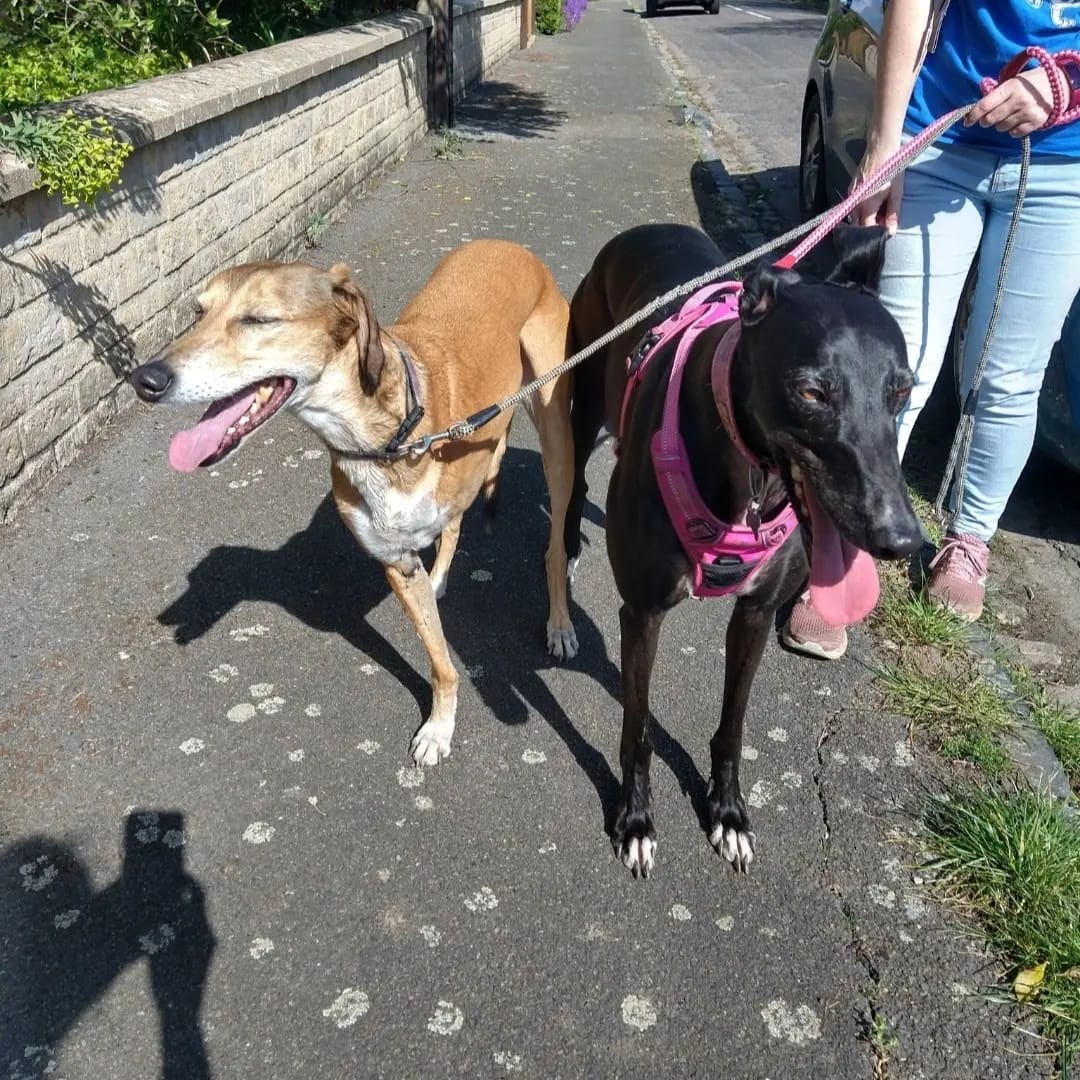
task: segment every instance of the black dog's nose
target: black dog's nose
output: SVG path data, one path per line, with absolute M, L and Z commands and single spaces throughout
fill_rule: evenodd
M 905 514 L 883 522 L 871 534 L 871 554 L 880 559 L 899 559 L 915 553 L 921 547 L 923 540 L 922 530 L 917 518 L 912 514 Z
M 164 364 L 158 361 L 152 361 L 133 370 L 130 374 L 129 379 L 137 395 L 144 401 L 153 402 L 160 401 L 171 385 L 173 378 L 172 374 Z

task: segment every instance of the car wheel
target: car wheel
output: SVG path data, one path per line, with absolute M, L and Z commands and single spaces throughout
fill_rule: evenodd
M 820 104 L 816 93 L 811 93 L 804 110 L 799 169 L 799 206 L 803 219 L 807 220 L 821 213 L 827 208 L 824 133 Z
M 709 14 L 714 15 L 718 14 L 720 7 L 720 0 L 709 0 L 703 5 L 705 11 Z

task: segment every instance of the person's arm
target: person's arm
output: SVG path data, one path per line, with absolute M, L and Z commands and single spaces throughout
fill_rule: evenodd
M 914 84 L 923 60 L 933 25 L 934 0 L 889 0 L 885 6 L 882 32 L 879 40 L 873 113 L 867 137 L 867 149 L 855 179 L 856 184 L 877 170 L 900 146 L 904 119 Z M 856 211 L 856 221 L 862 225 L 884 224 L 891 234 L 895 232 L 903 185 L 901 175 L 887 187 L 867 197 Z

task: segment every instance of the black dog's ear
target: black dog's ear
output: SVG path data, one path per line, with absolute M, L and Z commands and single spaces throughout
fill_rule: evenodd
M 337 264 L 328 271 L 332 284 L 335 303 L 343 315 L 343 328 L 347 335 L 339 340 L 342 347 L 349 336 L 355 336 L 358 352 L 360 382 L 364 392 L 371 394 L 377 388 L 385 362 L 385 356 L 381 342 L 379 326 L 369 299 L 353 281 L 348 267 L 344 264 Z
M 832 235 L 838 261 L 836 266 L 827 279 L 829 283 L 862 288 L 877 293 L 885 255 L 885 245 L 888 238 L 887 230 L 882 226 L 871 226 L 865 227 L 840 224 L 835 229 Z
M 794 271 L 780 269 L 771 263 L 763 263 L 750 272 L 743 281 L 739 304 L 739 315 L 742 326 L 747 327 L 755 325 L 765 318 L 775 306 L 778 294 L 782 287 L 801 281 L 801 277 Z

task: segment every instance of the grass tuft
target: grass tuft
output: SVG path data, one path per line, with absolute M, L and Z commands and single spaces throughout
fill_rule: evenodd
M 464 141 L 458 133 L 451 130 L 446 130 L 439 137 L 432 149 L 432 154 L 435 159 L 447 161 L 458 160 L 464 156 Z
M 975 788 L 932 799 L 925 812 L 930 860 L 928 868 L 938 890 L 963 911 L 980 922 L 986 938 L 1003 965 L 1002 996 L 1014 1001 L 1011 986 L 1017 972 L 1047 963 L 1044 981 L 1029 1003 L 1042 1014 L 1044 1035 L 1055 1042 L 1063 1076 L 1080 1048 L 1080 822 L 1067 816 L 1057 804 L 1026 791 L 1002 792 Z
M 893 712 L 908 717 L 914 728 L 923 730 L 936 744 L 943 756 L 952 760 L 963 760 L 978 766 L 988 777 L 1002 776 L 1008 768 L 1009 758 L 998 742 L 999 737 L 1011 725 L 1011 715 L 1006 703 L 996 691 L 979 677 L 970 660 L 961 660 L 940 671 L 932 672 L 918 669 L 902 657 L 898 662 L 877 666 L 876 675 L 884 691 L 886 706 Z

